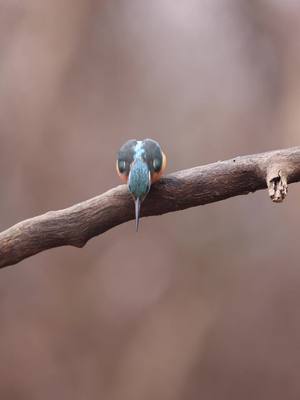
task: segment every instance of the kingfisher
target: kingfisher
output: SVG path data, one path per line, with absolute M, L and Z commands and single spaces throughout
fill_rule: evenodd
M 141 203 L 144 201 L 151 188 L 151 184 L 159 180 L 166 166 L 166 157 L 159 144 L 157 141 L 150 139 L 141 140 L 131 139 L 124 144 L 120 149 L 118 153 L 116 166 L 118 174 L 123 182 L 127 183 L 129 192 L 132 194 L 135 204 L 135 211 L 136 231 L 138 231 L 140 214 Z

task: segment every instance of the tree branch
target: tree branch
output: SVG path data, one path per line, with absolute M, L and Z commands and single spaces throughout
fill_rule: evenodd
M 235 158 L 227 161 L 222 161 L 177 172 L 164 177 L 157 183 L 153 185 L 150 192 L 142 206 L 141 216 L 159 215 L 226 199 L 235 196 L 245 194 L 268 187 L 270 198 L 275 202 L 283 201 L 287 193 L 287 184 L 300 180 L 300 146 L 288 149 Z M 83 247 L 89 239 L 134 218 L 134 203 L 125 185 L 121 185 L 91 199 L 62 210 L 54 211 L 23 221 L 0 233 L 0 267 L 12 265 L 30 256 L 51 248 L 67 245 Z

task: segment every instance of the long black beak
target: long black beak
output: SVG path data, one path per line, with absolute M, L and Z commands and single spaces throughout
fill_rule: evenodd
M 140 198 L 136 198 L 135 201 L 135 212 L 136 228 L 136 232 L 138 232 L 139 222 L 140 214 L 140 210 L 141 202 Z

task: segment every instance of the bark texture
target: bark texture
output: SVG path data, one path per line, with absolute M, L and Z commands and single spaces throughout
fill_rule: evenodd
M 151 191 L 142 205 L 141 212 L 142 217 L 163 214 L 223 200 L 234 196 L 247 194 L 261 189 L 268 188 L 270 198 L 274 202 L 282 202 L 286 196 L 288 183 L 300 181 L 300 146 L 287 149 L 239 157 L 189 169 L 176 172 L 166 176 L 152 186 Z M 125 185 L 121 185 L 93 198 L 62 210 L 48 212 L 42 215 L 23 221 L 0 233 L 0 267 L 12 265 L 30 256 L 51 248 L 67 245 L 83 247 L 88 240 L 114 227 L 134 218 L 134 203 Z

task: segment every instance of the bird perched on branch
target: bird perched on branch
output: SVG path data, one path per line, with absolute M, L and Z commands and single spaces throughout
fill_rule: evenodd
M 146 139 L 142 141 L 133 139 L 126 142 L 119 150 L 116 165 L 118 174 L 122 180 L 128 184 L 128 188 L 134 199 L 135 203 L 135 208 L 136 230 L 138 231 L 141 204 L 146 197 L 150 189 L 151 184 L 159 180 L 166 166 L 166 157 L 161 148 L 158 142 L 151 139 Z

